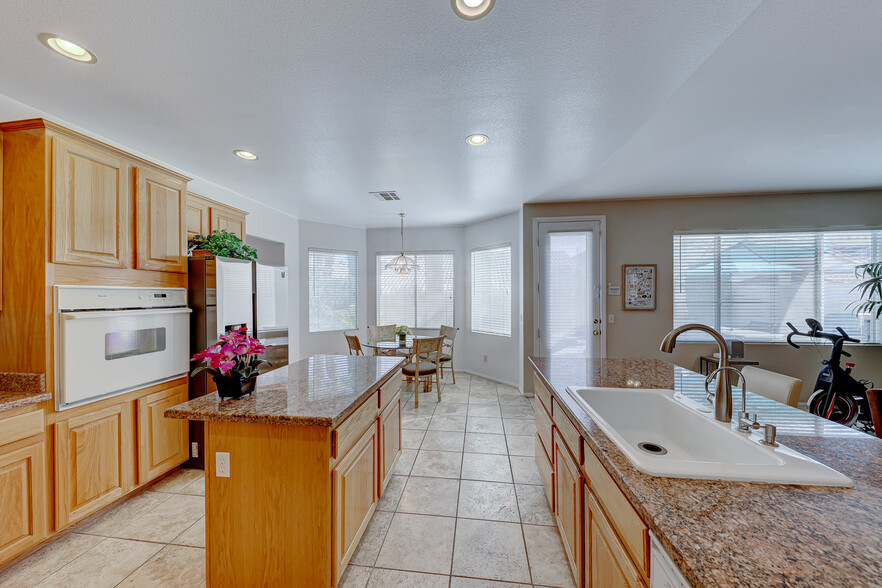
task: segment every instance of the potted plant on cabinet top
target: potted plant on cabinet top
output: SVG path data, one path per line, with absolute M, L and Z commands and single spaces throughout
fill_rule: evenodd
M 218 393 L 221 399 L 235 399 L 253 393 L 260 366 L 264 364 L 271 365 L 269 362 L 258 357 L 264 354 L 267 346 L 263 345 L 259 340 L 246 335 L 246 326 L 220 336 L 220 340 L 192 357 L 190 361 L 200 361 L 205 365 L 195 368 L 191 373 L 192 377 L 203 371 L 208 371 L 217 386 Z
M 188 241 L 188 250 L 192 256 L 205 255 L 212 255 L 252 261 L 257 261 L 257 249 L 246 244 L 237 236 L 222 229 L 211 232 L 208 236 L 196 235 Z

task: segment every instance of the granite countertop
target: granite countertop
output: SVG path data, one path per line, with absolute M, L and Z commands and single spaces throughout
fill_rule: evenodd
M 216 392 L 192 400 L 166 410 L 165 416 L 171 418 L 206 421 L 246 422 L 250 423 L 336 427 L 389 378 L 393 372 L 405 363 L 405 358 L 386 356 L 316 355 L 270 372 L 258 377 L 255 392 L 241 399 L 221 401 Z
M 566 386 L 588 386 L 673 389 L 692 399 L 704 402 L 704 376 L 659 360 L 529 358 L 543 380 L 554 392 L 593 450 L 686 577 L 696 587 L 865 587 L 882 585 L 882 440 L 748 392 L 748 410 L 778 427 L 778 442 L 846 474 L 856 482 L 853 489 L 651 477 L 638 471 L 610 439 L 566 392 Z
M 45 374 L 6 372 L 0 372 L 0 411 L 31 405 L 53 399 L 52 393 L 45 390 Z

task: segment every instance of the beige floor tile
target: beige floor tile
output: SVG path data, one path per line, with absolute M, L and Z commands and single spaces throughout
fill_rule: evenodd
M 348 565 L 341 578 L 337 588 L 366 588 L 367 584 L 371 576 L 372 568 L 362 566 Z
M 408 478 L 401 475 L 393 475 L 390 479 L 382 495 L 377 507 L 378 510 L 387 511 L 395 511 L 402 494 Z
M 503 418 L 514 418 L 525 419 L 536 418 L 532 407 L 529 403 L 526 405 L 501 405 L 500 407 Z
M 402 429 L 401 433 L 402 437 L 401 440 L 402 448 L 409 449 L 419 449 L 426 431 L 410 429 Z
M 468 417 L 499 417 L 501 416 L 499 403 L 470 403 L 468 410 Z
M 517 456 L 535 456 L 535 437 L 532 435 L 506 435 L 509 454 Z
M 205 496 L 205 481 L 204 476 L 192 482 L 186 486 L 182 490 L 181 488 L 180 494 L 200 496 Z
M 372 573 L 366 588 L 448 588 L 450 576 L 384 569 L 375 569 Z
M 142 492 L 105 513 L 84 524 L 76 531 L 88 534 L 107 536 L 112 536 L 126 526 L 139 519 L 152 509 L 171 498 L 171 494 L 155 492 Z
M 104 537 L 75 533 L 70 533 L 58 539 L 0 574 L 0 586 L 13 588 L 18 587 L 33 586 L 63 567 L 104 540 Z
M 171 541 L 205 515 L 205 501 L 204 497 L 183 495 L 171 495 L 171 497 L 145 513 L 112 535 L 119 538 L 161 542 L 166 543 Z
M 508 453 L 504 435 L 485 433 L 466 433 L 465 438 L 464 451 L 472 453 L 483 453 L 504 455 Z
M 508 483 L 461 480 L 459 502 L 457 513 L 457 517 L 498 521 L 519 522 L 518 507 L 514 485 Z
M 514 456 L 509 456 L 514 482 L 518 484 L 527 484 L 542 485 L 542 480 L 539 474 L 534 457 Z
M 513 419 L 503 418 L 503 425 L 506 435 L 535 435 L 537 431 L 535 423 L 535 419 Z
M 434 416 L 449 415 L 466 415 L 469 407 L 468 402 L 454 402 L 445 398 L 443 402 L 438 405 L 435 410 Z
M 522 396 L 519 392 L 511 395 L 505 394 L 499 394 L 498 401 L 500 405 L 527 406 L 527 407 L 531 406 L 529 399 Z
M 420 448 L 426 450 L 463 452 L 464 433 L 453 431 L 430 430 L 425 435 L 422 444 Z
M 463 453 L 462 458 L 462 479 L 486 481 L 505 482 L 511 483 L 513 481 L 508 456 L 484 454 Z
M 195 588 L 205 585 L 206 568 L 205 549 L 172 545 L 168 545 L 118 585 L 121 588 Z
M 428 427 L 429 430 L 434 430 L 458 432 L 465 432 L 466 416 L 461 414 L 455 414 L 453 415 L 434 415 Z
M 459 518 L 456 525 L 456 534 L 452 573 L 456 575 L 479 578 L 530 583 L 530 573 L 520 524 L 513 523 L 475 520 Z
M 449 452 L 420 450 L 414 463 L 411 473 L 412 476 L 428 477 L 459 478 L 462 462 L 463 454 L 456 452 Z
M 400 513 L 396 512 L 375 566 L 400 570 L 445 574 L 450 573 L 456 519 L 452 518 Z
M 413 429 L 425 431 L 428 427 L 432 417 L 426 415 L 402 414 L 401 421 L 402 429 Z
M 499 383 L 497 383 L 497 392 L 501 395 L 522 395 L 519 389 L 513 386 L 508 385 Z
M 396 475 L 406 476 L 410 474 L 416 458 L 418 454 L 418 450 L 412 449 L 402 449 L 401 452 L 398 463 L 395 467 L 394 471 Z
M 161 544 L 112 538 L 106 538 L 79 557 L 60 569 L 38 584 L 38 588 L 102 588 L 115 586 L 152 557 L 164 546 Z
M 451 580 L 450 588 L 524 588 L 531 585 L 527 584 L 505 582 L 468 578 L 456 577 L 452 577 Z
M 502 424 L 502 419 L 498 417 L 469 417 L 466 426 L 466 432 L 488 433 L 499 434 L 503 434 L 504 432 Z
M 436 409 L 436 405 L 423 402 L 417 408 L 412 400 L 403 405 L 402 412 L 403 415 L 425 416 L 432 416 Z
M 539 585 L 568 588 L 575 588 L 575 582 L 565 554 L 562 542 L 556 526 L 543 526 L 523 525 L 524 537 L 526 542 L 532 576 L 534 582 Z
M 171 543 L 179 545 L 204 548 L 206 544 L 206 521 L 204 516 L 177 536 Z
M 376 511 L 373 516 L 359 544 L 350 561 L 351 564 L 369 566 L 373 566 L 379 553 L 389 527 L 393 519 L 394 513 L 382 511 Z
M 555 521 L 546 495 L 544 486 L 540 486 L 524 484 L 516 484 L 517 499 L 521 520 L 524 524 L 545 525 L 554 525 Z
M 150 487 L 148 491 L 171 493 L 178 493 L 185 487 L 196 480 L 204 477 L 204 470 L 184 468 L 179 470 Z
M 444 478 L 427 478 L 411 476 L 408 480 L 396 510 L 405 513 L 447 516 L 457 516 L 457 501 L 459 494 L 459 480 Z

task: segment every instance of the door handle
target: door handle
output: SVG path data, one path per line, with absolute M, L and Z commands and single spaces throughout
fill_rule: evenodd
M 596 329 L 592 331 L 594 336 L 598 336 L 600 333 L 600 331 Z

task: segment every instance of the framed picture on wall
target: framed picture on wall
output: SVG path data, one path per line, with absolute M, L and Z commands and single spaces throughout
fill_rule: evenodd
M 622 277 L 623 289 L 622 295 L 623 305 L 623 310 L 628 311 L 634 310 L 651 311 L 656 309 L 656 295 L 657 265 L 653 264 L 643 265 L 623 265 L 623 273 Z

